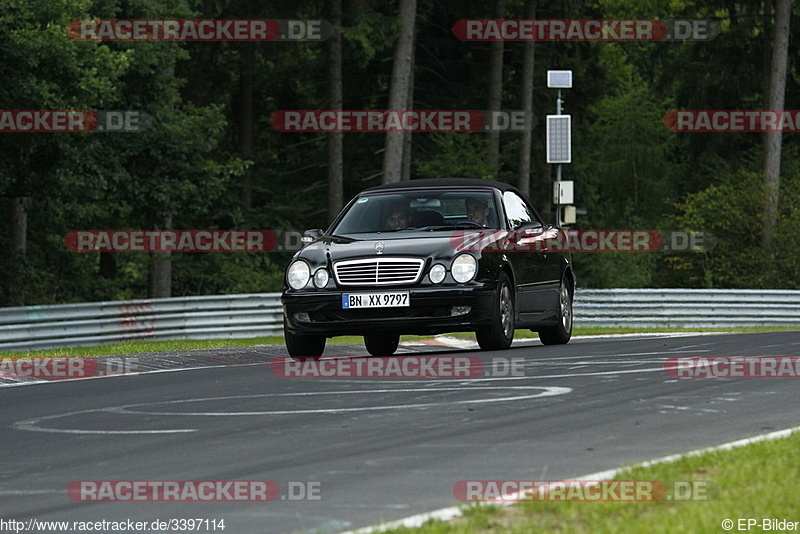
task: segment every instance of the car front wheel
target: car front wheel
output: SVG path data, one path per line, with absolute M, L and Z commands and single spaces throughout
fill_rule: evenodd
M 300 335 L 292 333 L 288 330 L 285 317 L 284 319 L 284 336 L 286 345 L 289 355 L 296 359 L 305 359 L 310 358 L 317 359 L 323 354 L 326 343 L 326 337 L 318 335 Z
M 364 340 L 365 346 L 368 352 L 373 356 L 391 356 L 398 349 L 400 335 L 365 335 Z
M 569 281 L 563 276 L 561 282 L 559 289 L 559 322 L 555 326 L 539 329 L 539 338 L 544 345 L 565 344 L 570 340 L 572 332 L 573 320 L 573 290 Z
M 509 348 L 513 340 L 515 325 L 515 309 L 513 285 L 505 272 L 502 272 L 499 277 L 492 306 L 492 325 L 476 332 L 477 341 L 482 350 L 503 350 Z

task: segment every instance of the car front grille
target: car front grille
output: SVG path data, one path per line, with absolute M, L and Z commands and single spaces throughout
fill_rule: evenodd
M 423 259 L 384 257 L 386 258 L 363 259 L 342 261 L 334 264 L 334 272 L 337 282 L 344 286 L 369 285 L 373 286 L 407 284 L 416 282 L 421 275 L 424 263 Z

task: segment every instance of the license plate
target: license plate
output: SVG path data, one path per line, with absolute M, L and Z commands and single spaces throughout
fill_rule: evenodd
M 342 309 L 368 308 L 397 307 L 410 307 L 409 292 L 382 292 L 380 293 L 370 293 L 342 294 Z

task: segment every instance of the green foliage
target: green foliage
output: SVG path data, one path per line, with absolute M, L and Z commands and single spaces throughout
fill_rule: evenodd
M 670 102 L 661 102 L 630 65 L 625 62 L 619 48 L 613 44 L 602 51 L 601 62 L 615 84 L 598 103 L 589 109 L 590 120 L 581 149 L 587 154 L 578 171 L 578 181 L 586 198 L 591 220 L 596 225 L 630 224 L 630 216 L 647 218 L 650 224 L 659 224 L 658 219 L 671 210 L 684 169 L 679 153 L 685 142 L 663 125 L 663 116 L 672 106 Z
M 581 287 L 614 287 L 639 288 L 654 287 L 655 272 L 658 265 L 657 253 L 613 252 L 593 253 L 573 253 L 573 260 L 576 272 L 580 278 L 578 282 Z
M 661 100 L 630 63 L 624 48 L 617 43 L 609 43 L 600 50 L 600 64 L 610 85 L 600 100 L 587 110 L 588 119 L 580 145 L 574 144 L 574 151 L 579 152 L 575 166 L 577 199 L 587 208 L 587 217 L 580 221 L 579 228 L 634 230 L 669 230 L 665 225 L 674 209 L 686 172 L 682 150 L 686 141 L 663 126 L 663 115 L 673 106 L 670 102 Z M 581 285 L 592 287 L 652 287 L 659 284 L 657 273 L 662 267 L 663 259 L 655 253 L 576 253 L 574 259 Z
M 486 137 L 476 133 L 468 134 L 443 132 L 431 134 L 434 149 L 420 155 L 417 159 L 416 175 L 420 178 L 453 177 L 492 179 L 496 177 L 497 170 L 487 164 L 485 156 L 488 144 Z
M 690 196 L 680 205 L 681 213 L 675 220 L 682 229 L 700 229 L 711 232 L 716 238 L 715 247 L 709 252 L 682 255 L 671 258 L 669 268 L 680 275 L 675 279 L 683 279 L 685 285 L 720 288 L 800 288 L 800 263 L 795 252 L 800 242 L 797 229 L 798 207 L 800 200 L 800 178 L 795 154 L 785 154 L 785 173 L 781 188 L 781 206 L 773 248 L 765 250 L 762 237 L 762 217 L 764 190 L 763 176 L 757 171 L 748 169 L 732 170 L 727 162 L 718 161 L 714 172 L 716 179 L 714 185 Z M 758 166 L 754 160 L 749 167 Z
M 176 296 L 184 295 L 238 293 L 277 292 L 282 290 L 283 282 L 283 265 L 275 263 L 269 254 L 254 253 L 210 254 L 197 253 L 179 255 L 174 258 L 174 277 L 180 284 L 172 290 Z
M 6 0 L 0 4 L 0 99 L 5 109 L 138 110 L 153 117 L 147 130 L 136 133 L 1 134 L 0 164 L 0 304 L 23 296 L 28 304 L 146 297 L 148 255 L 128 253 L 104 257 L 102 274 L 100 254 L 68 252 L 61 241 L 68 230 L 82 229 L 155 229 L 170 220 L 175 229 L 282 229 L 295 231 L 327 225 L 326 137 L 319 133 L 278 133 L 269 120 L 276 110 L 328 108 L 325 43 L 312 42 L 83 42 L 70 39 L 65 28 L 71 20 L 93 18 L 326 18 L 328 6 L 323 0 L 261 3 L 238 0 Z M 718 238 L 716 249 L 705 253 L 583 253 L 574 256 L 580 286 L 798 287 L 797 220 L 800 215 L 797 137 L 785 135 L 780 212 L 774 250 L 761 250 L 761 137 L 755 134 L 677 134 L 664 127 L 663 116 L 672 109 L 759 109 L 762 105 L 770 23 L 763 15 L 764 3 L 720 0 L 595 0 L 588 2 L 539 3 L 539 18 L 568 19 L 719 18 L 723 32 L 711 42 L 638 43 L 588 42 L 536 43 L 534 113 L 540 118 L 533 132 L 531 198 L 538 209 L 548 210 L 552 185 L 541 178 L 544 161 L 544 116 L 553 112 L 556 93 L 543 87 L 547 69 L 573 69 L 575 88 L 564 92 L 565 111 L 573 117 L 573 164 L 564 166 L 564 179 L 576 181 L 576 206 L 588 209 L 575 228 L 712 231 Z M 451 32 L 455 19 L 493 17 L 494 1 L 440 0 L 419 5 L 416 38 L 414 108 L 429 110 L 478 110 L 486 108 L 488 43 L 458 41 Z M 359 0 L 343 3 L 344 109 L 384 109 L 387 105 L 394 42 L 398 34 L 397 3 Z M 173 289 L 176 295 L 279 290 L 288 253 L 264 254 L 173 254 Z M 486 137 L 479 133 L 418 133 L 413 136 L 412 177 L 466 176 L 516 182 L 520 136 L 502 133 L 500 164 L 493 169 L 486 164 Z M 344 135 L 344 199 L 380 181 L 385 136 L 374 132 Z M 522 42 L 505 43 L 503 109 L 520 109 Z M 11 246 L 6 198 L 22 198 L 28 214 L 27 257 L 6 254 Z M 244 147 L 243 112 L 252 108 L 252 148 Z M 790 43 L 788 80 L 797 80 L 797 42 Z M 508 18 L 523 18 L 524 1 L 507 1 Z M 800 98 L 800 83 L 787 83 L 787 109 Z M 240 200 L 245 188 L 251 189 L 250 210 Z
M 346 52 L 349 58 L 361 67 L 365 67 L 381 53 L 391 47 L 400 32 L 400 28 L 394 16 L 379 10 L 381 6 L 376 4 L 365 3 L 349 13 L 349 19 L 341 29 L 341 34 L 346 47 Z

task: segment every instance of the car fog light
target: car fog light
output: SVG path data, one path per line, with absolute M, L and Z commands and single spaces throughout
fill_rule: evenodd
M 429 277 L 432 283 L 436 284 L 441 283 L 444 279 L 446 274 L 446 270 L 444 266 L 440 264 L 436 264 L 431 268 L 429 273 Z
M 458 316 L 468 314 L 471 310 L 471 306 L 453 306 L 451 309 L 451 316 Z
M 297 321 L 305 322 L 309 322 L 310 320 L 309 314 L 306 312 L 299 312 L 293 314 L 294 319 Z

